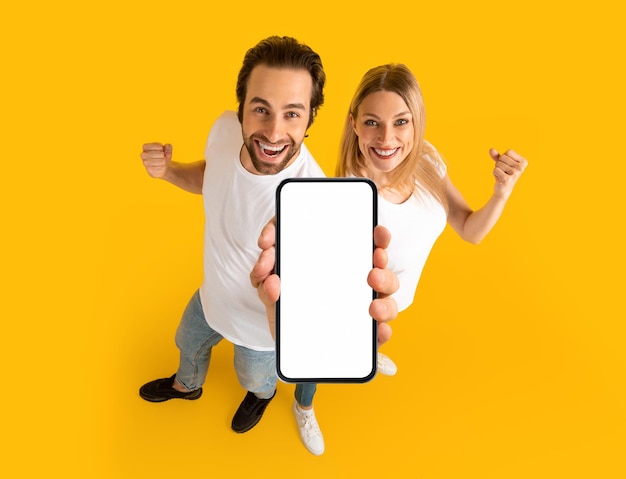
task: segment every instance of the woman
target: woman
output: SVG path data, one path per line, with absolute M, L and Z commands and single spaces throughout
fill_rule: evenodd
M 373 68 L 365 74 L 353 98 L 343 132 L 337 176 L 353 176 L 370 178 L 375 182 L 379 193 L 379 223 L 390 230 L 394 238 L 388 249 L 389 267 L 400 278 L 400 290 L 394 295 L 400 312 L 412 304 L 416 287 L 426 260 L 434 243 L 448 222 L 461 238 L 475 244 L 479 243 L 495 225 L 518 179 L 526 167 L 528 161 L 511 149 L 501 155 L 492 148 L 490 154 L 495 163 L 492 174 L 495 178 L 494 193 L 481 209 L 473 211 L 449 178 L 444 162 L 433 146 L 424 140 L 425 116 L 422 95 L 416 79 L 405 65 L 391 64 Z
M 351 176 L 371 178 L 379 189 L 378 222 L 390 231 L 392 240 L 387 250 L 388 268 L 398 276 L 400 287 L 394 296 L 400 312 L 411 305 L 422 270 L 434 243 L 443 230 L 447 221 L 463 240 L 476 244 L 482 240 L 497 222 L 517 181 L 527 165 L 527 160 L 511 149 L 502 154 L 491 148 L 490 154 L 494 162 L 492 173 L 495 179 L 493 194 L 484 206 L 473 211 L 449 178 L 445 164 L 435 148 L 424 140 L 425 116 L 422 95 L 416 79 L 406 66 L 399 64 L 390 64 L 373 68 L 364 75 L 352 100 L 345 124 L 336 176 L 341 177 Z M 323 452 L 323 439 L 312 408 L 315 384 L 297 385 L 294 412 L 303 442 L 313 454 Z M 384 374 L 395 374 L 395 364 L 387 357 L 379 353 L 379 371 Z

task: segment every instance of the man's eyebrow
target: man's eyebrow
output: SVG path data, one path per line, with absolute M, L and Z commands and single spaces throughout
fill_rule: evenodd
M 297 109 L 306 110 L 306 106 L 301 103 L 292 103 L 285 106 L 285 109 Z
M 250 103 L 260 103 L 268 107 L 270 107 L 270 105 L 268 101 L 260 97 L 253 97 L 252 99 L 251 97 Z
M 304 104 L 300 103 L 291 103 L 284 106 L 283 109 L 296 109 L 305 111 L 306 110 L 306 106 Z M 269 108 L 271 108 L 271 107 L 270 103 L 266 100 L 260 97 L 255 97 L 251 98 L 250 103 L 258 103 L 263 105 Z

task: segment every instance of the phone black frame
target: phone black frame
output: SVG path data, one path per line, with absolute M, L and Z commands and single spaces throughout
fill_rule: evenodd
M 275 306 L 275 335 L 276 357 L 276 369 L 278 377 L 286 383 L 364 383 L 370 381 L 377 373 L 377 322 L 372 318 L 372 371 L 364 377 L 335 377 L 295 378 L 286 376 L 280 369 L 281 359 L 281 339 L 280 296 Z M 300 183 L 317 183 L 322 182 L 345 183 L 358 182 L 368 184 L 372 190 L 372 255 L 374 250 L 373 230 L 378 225 L 378 194 L 376 186 L 370 179 L 352 177 L 350 178 L 289 178 L 281 181 L 276 190 L 276 251 L 275 272 L 280 278 L 281 262 L 280 248 L 281 226 L 281 191 L 286 184 L 295 182 Z M 372 299 L 377 298 L 377 293 L 372 288 Z

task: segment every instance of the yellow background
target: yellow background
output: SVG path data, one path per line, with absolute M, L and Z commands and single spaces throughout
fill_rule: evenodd
M 624 16 L 607 2 L 354 2 L 354 9 L 339 2 L 179 2 L 114 0 L 107 2 L 4 2 L 0 10 L 1 207 L 2 432 L 1 461 L 5 477 L 136 478 L 202 477 L 625 478 L 626 421 L 623 222 L 624 156 Z M 208 130 L 220 111 L 235 108 L 234 84 L 245 50 L 269 34 L 293 35 L 320 52 L 328 75 L 326 100 L 307 143 L 328 174 L 333 172 L 341 125 L 351 95 L 365 69 L 386 62 L 404 62 L 414 71 L 423 89 L 427 111 L 427 137 L 446 157 L 451 177 L 474 207 L 487 200 L 492 188 L 490 147 L 516 149 L 531 161 L 497 227 L 479 247 L 465 244 L 448 228 L 432 251 L 413 306 L 394 322 L 394 338 L 383 348 L 399 365 L 397 377 L 379 377 L 365 385 L 321 386 L 315 403 L 328 451 L 315 458 L 302 447 L 290 411 L 292 388 L 282 383 L 261 424 L 244 436 L 230 431 L 230 418 L 244 395 L 234 376 L 231 345 L 217 347 L 201 401 L 150 404 L 138 398 L 137 388 L 148 380 L 173 374 L 178 361 L 173 338 L 183 307 L 201 280 L 202 200 L 147 176 L 138 157 L 143 142 L 172 141 L 177 160 L 200 160 Z

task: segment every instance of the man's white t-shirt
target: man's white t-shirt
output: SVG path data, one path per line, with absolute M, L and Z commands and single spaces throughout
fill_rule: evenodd
M 254 350 L 267 351 L 274 350 L 274 341 L 269 330 L 265 309 L 250 281 L 249 275 L 261 251 L 257 244 L 258 238 L 263 227 L 275 215 L 275 192 L 278 185 L 283 179 L 293 177 L 322 177 L 326 176 L 303 143 L 296 161 L 276 175 L 256 175 L 245 170 L 240 161 L 240 152 L 243 145 L 241 125 L 234 111 L 227 111 L 217 119 L 210 132 L 205 151 L 206 166 L 203 183 L 203 197 L 205 214 L 204 249 L 204 280 L 199 292 L 205 317 L 211 327 L 231 342 Z

